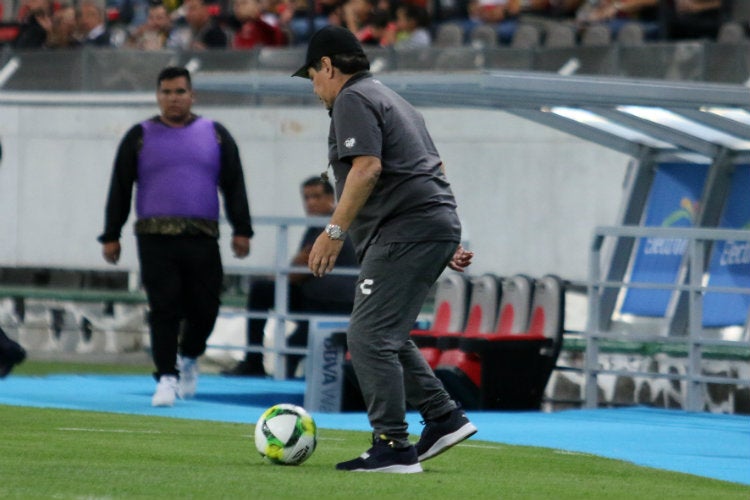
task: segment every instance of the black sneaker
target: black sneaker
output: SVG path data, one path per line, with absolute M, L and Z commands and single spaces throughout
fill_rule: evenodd
M 363 472 L 411 473 L 417 473 L 422 472 L 415 447 L 411 446 L 404 448 L 393 448 L 392 443 L 384 439 L 375 437 L 371 448 L 357 458 L 349 461 L 338 463 L 335 469 L 344 471 Z
M 420 462 L 434 457 L 473 435 L 477 432 L 477 428 L 472 424 L 466 416 L 463 410 L 456 408 L 448 414 L 448 416 L 437 420 L 425 421 L 425 426 L 419 440 L 416 445 L 417 454 Z

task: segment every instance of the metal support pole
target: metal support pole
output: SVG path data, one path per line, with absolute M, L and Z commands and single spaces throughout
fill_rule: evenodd
M 594 238 L 589 258 L 588 308 L 588 313 L 586 333 L 586 347 L 584 365 L 584 404 L 586 408 L 596 408 L 598 404 L 598 388 L 597 377 L 599 352 L 598 345 L 598 339 L 600 320 L 600 303 L 602 295 L 602 288 L 599 284 L 601 280 L 600 257 L 604 237 L 597 234 Z
M 703 291 L 701 291 L 704 266 L 704 260 L 706 241 L 701 239 L 690 239 L 689 249 L 690 253 L 690 277 L 689 281 L 690 289 L 689 293 L 688 336 L 689 347 L 688 352 L 688 367 L 685 409 L 689 411 L 701 411 L 704 405 L 702 390 L 702 383 L 696 379 L 701 375 L 702 346 L 700 342 L 702 331 L 702 307 Z
M 275 380 L 282 380 L 286 378 L 286 356 L 281 354 L 280 351 L 286 348 L 286 320 L 289 312 L 288 307 L 288 273 L 284 270 L 288 265 L 288 251 L 287 249 L 289 224 L 280 223 L 277 228 L 276 241 L 274 313 L 272 315 L 276 320 L 273 338 L 273 349 L 276 356 L 275 366 L 273 375 Z

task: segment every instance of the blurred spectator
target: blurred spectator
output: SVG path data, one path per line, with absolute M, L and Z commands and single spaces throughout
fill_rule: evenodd
M 282 46 L 287 44 L 286 36 L 280 28 L 265 21 L 262 17 L 263 11 L 259 0 L 234 0 L 233 9 L 234 17 L 236 25 L 236 30 L 232 44 L 233 48 L 244 49 L 248 49 L 261 46 Z
M 314 11 L 310 12 L 310 4 L 308 0 L 290 0 L 292 12 L 285 24 L 293 35 L 294 42 L 303 44 L 307 42 L 312 34 L 323 27 L 329 25 L 342 25 L 342 0 L 317 0 L 314 4 Z
M 166 8 L 170 16 L 175 15 L 176 18 L 180 15 L 175 13 L 179 10 L 183 4 L 183 0 L 160 0 Z
M 228 47 L 228 37 L 224 30 L 220 27 L 210 12 L 208 6 L 204 0 L 186 0 L 183 6 L 187 26 L 174 30 L 168 44 L 169 48 L 176 48 L 184 50 L 200 50 L 224 48 Z
M 576 19 L 579 28 L 584 28 L 589 25 L 599 23 L 607 25 L 615 37 L 623 25 L 629 22 L 637 22 L 643 26 L 646 38 L 651 39 L 658 37 L 660 24 L 660 0 L 588 0 L 576 11 Z
M 19 16 L 20 26 L 18 35 L 12 44 L 14 48 L 21 49 L 34 49 L 43 48 L 46 44 L 48 35 L 52 28 L 52 18 L 53 6 L 51 0 L 26 0 L 19 10 Z
M 346 25 L 344 7 L 348 0 L 316 0 L 314 3 L 314 9 L 311 14 L 308 0 L 289 0 L 292 7 L 293 11 L 285 23 L 292 35 L 295 44 L 305 44 L 313 33 L 324 27 L 329 25 L 342 26 Z M 376 0 L 378 9 L 384 8 L 381 4 L 385 3 L 387 8 L 389 4 L 389 0 Z
M 430 0 L 429 9 L 434 23 L 440 23 L 448 21 L 461 23 L 470 18 L 470 6 L 471 0 Z M 383 8 L 381 5 L 379 8 Z
M 357 35 L 363 45 L 368 46 L 379 46 L 384 47 L 394 43 L 395 35 L 397 28 L 396 23 L 392 20 L 389 12 L 381 9 L 376 9 L 370 17 L 367 23 Z
M 110 39 L 110 33 L 105 23 L 105 13 L 103 8 L 100 3 L 95 0 L 82 0 L 79 5 L 77 14 L 78 22 L 78 28 L 81 35 L 81 44 L 101 48 L 112 47 Z
M 291 31 L 290 26 L 290 22 L 294 15 L 295 15 L 297 0 L 270 0 L 269 10 L 275 15 L 275 23 L 271 23 L 277 25 L 281 28 Z
M 164 49 L 172 31 L 172 22 L 166 7 L 160 3 L 158 4 L 151 4 L 148 9 L 148 16 L 146 22 L 139 26 L 131 32 L 125 46 L 142 50 L 160 50 Z
M 508 44 L 512 39 L 518 23 L 517 17 L 521 10 L 521 0 L 470 0 L 469 7 L 469 22 L 464 24 L 464 31 L 469 33 L 477 24 L 484 24 L 493 26 L 501 43 Z
M 400 5 L 396 9 L 396 26 L 394 47 L 401 49 L 411 49 L 431 46 L 432 38 L 429 30 L 430 24 L 430 20 L 429 15 L 426 9 L 410 3 L 405 3 Z
M 674 40 L 707 38 L 715 39 L 721 25 L 729 19 L 729 13 L 731 9 L 731 2 L 727 0 L 667 0 L 663 21 L 667 37 Z M 734 0 L 738 1 L 749 1 L 747 0 Z
M 494 24 L 516 17 L 520 11 L 520 0 L 478 0 L 477 11 L 476 13 L 478 18 L 482 23 L 489 24 Z
M 577 10 L 588 0 L 523 0 L 521 4 L 521 8 L 518 18 L 518 23 L 529 24 L 536 26 L 544 33 L 549 26 L 561 23 L 575 24 Z
M 574 19 L 576 12 L 587 0 L 522 0 L 520 4 L 520 13 L 522 17 L 532 16 L 536 16 L 544 18 L 561 19 Z
M 115 4 L 118 14 L 117 21 L 123 25 L 127 25 L 132 27 L 139 26 L 146 22 L 150 0 L 117 0 Z
M 76 37 L 77 32 L 76 13 L 75 8 L 69 4 L 64 4 L 52 15 L 52 26 L 47 38 L 47 47 L 55 49 L 75 48 L 80 47 L 80 43 Z
M 376 0 L 346 0 L 342 6 L 342 25 L 355 34 L 360 41 L 362 40 L 362 31 L 368 23 L 374 11 Z

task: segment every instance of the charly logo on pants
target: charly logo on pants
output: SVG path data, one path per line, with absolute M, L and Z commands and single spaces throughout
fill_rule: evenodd
M 363 295 L 368 295 L 372 294 L 372 290 L 371 288 L 374 283 L 374 279 L 363 279 L 359 286 L 360 290 Z

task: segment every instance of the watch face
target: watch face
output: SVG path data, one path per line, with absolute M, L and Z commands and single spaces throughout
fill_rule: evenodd
M 326 229 L 326 231 L 330 238 L 335 239 L 341 239 L 342 235 L 342 231 L 340 227 L 336 225 L 329 225 Z

